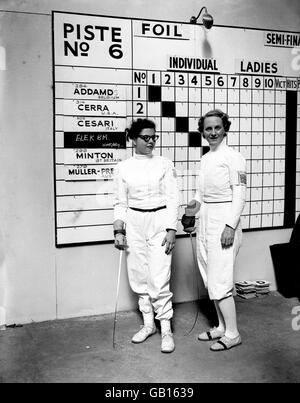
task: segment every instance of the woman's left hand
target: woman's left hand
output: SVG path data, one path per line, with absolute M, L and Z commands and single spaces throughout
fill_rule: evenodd
M 229 226 L 227 225 L 225 225 L 225 227 L 221 235 L 221 241 L 222 249 L 226 249 L 232 246 L 234 242 L 235 230 Z
M 172 229 L 168 229 L 165 237 L 162 243 L 162 246 L 166 245 L 165 252 L 166 254 L 170 254 L 173 249 L 175 245 L 176 239 L 176 231 Z

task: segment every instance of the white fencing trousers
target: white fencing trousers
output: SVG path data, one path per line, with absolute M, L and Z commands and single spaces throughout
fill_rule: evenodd
M 127 253 L 127 262 L 129 282 L 133 291 L 138 294 L 138 301 L 140 311 L 145 314 L 155 311 L 157 320 L 165 319 L 169 320 L 173 317 L 172 298 L 173 294 L 170 291 L 169 286 L 171 271 L 171 254 L 167 255 L 165 252 L 165 246 L 161 246 L 163 240 L 166 235 L 166 228 L 167 210 L 163 209 L 153 212 L 141 212 L 133 210 L 129 208 L 127 212 L 127 216 L 126 233 L 128 246 Z
M 225 203 L 202 203 L 199 214 L 199 221 L 197 231 L 197 257 L 199 269 L 211 300 L 220 300 L 232 295 L 233 289 L 234 276 L 233 272 L 235 259 L 241 245 L 242 239 L 242 231 L 240 222 L 236 228 L 233 246 L 223 249 L 221 243 L 221 235 L 225 227 L 226 220 L 230 212 L 231 202 Z

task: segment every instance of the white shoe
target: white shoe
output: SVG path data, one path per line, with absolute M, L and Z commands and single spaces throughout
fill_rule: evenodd
M 171 331 L 170 331 L 163 333 L 161 337 L 162 337 L 161 346 L 161 352 L 166 353 L 172 353 L 175 349 L 175 345 L 173 335 Z
M 156 329 L 155 325 L 154 327 L 144 325 L 139 332 L 138 332 L 133 336 L 132 341 L 134 343 L 140 343 L 144 342 L 147 338 L 156 333 Z

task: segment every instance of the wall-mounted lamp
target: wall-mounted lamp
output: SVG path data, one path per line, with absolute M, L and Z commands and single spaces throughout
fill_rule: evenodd
M 196 24 L 199 17 L 203 10 L 206 12 L 203 15 L 202 20 L 203 24 L 206 29 L 210 29 L 212 27 L 213 23 L 213 17 L 209 14 L 207 13 L 207 9 L 206 7 L 202 7 L 197 17 L 193 16 L 190 19 L 190 23 L 192 24 Z

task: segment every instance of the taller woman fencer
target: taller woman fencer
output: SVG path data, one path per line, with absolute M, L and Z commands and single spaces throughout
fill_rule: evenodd
M 115 247 L 119 249 L 126 249 L 129 282 L 132 289 L 138 296 L 138 304 L 143 317 L 144 324 L 138 332 L 132 338 L 132 343 L 141 343 L 156 332 L 154 317 L 161 322 L 161 352 L 170 353 L 176 348 L 171 328 L 171 320 L 173 316 L 172 299 L 172 293 L 170 289 L 171 261 L 172 251 L 175 245 L 178 215 L 179 211 L 179 198 L 176 173 L 173 163 L 165 157 L 152 155 L 158 137 L 155 123 L 147 119 L 136 119 L 127 131 L 128 138 L 132 140 L 135 151 L 133 156 L 121 162 L 116 166 L 114 181 L 114 225 Z
M 200 165 L 198 191 L 189 206 L 200 205 L 199 220 L 197 235 L 197 249 L 198 265 L 204 281 L 208 289 L 210 299 L 214 301 L 219 321 L 218 326 L 199 335 L 198 339 L 203 341 L 218 340 L 210 348 L 214 351 L 226 350 L 241 344 L 241 338 L 237 326 L 236 312 L 233 294 L 233 274 L 235 258 L 241 244 L 242 234 L 240 219 L 245 204 L 246 194 L 246 162 L 243 156 L 237 151 L 227 146 L 225 139 L 231 124 L 228 115 L 219 110 L 212 110 L 199 119 L 198 130 L 209 143 L 210 151 L 201 158 Z M 182 219 L 182 223 L 186 232 L 194 231 L 195 217 L 189 217 L 187 213 L 189 205 Z

